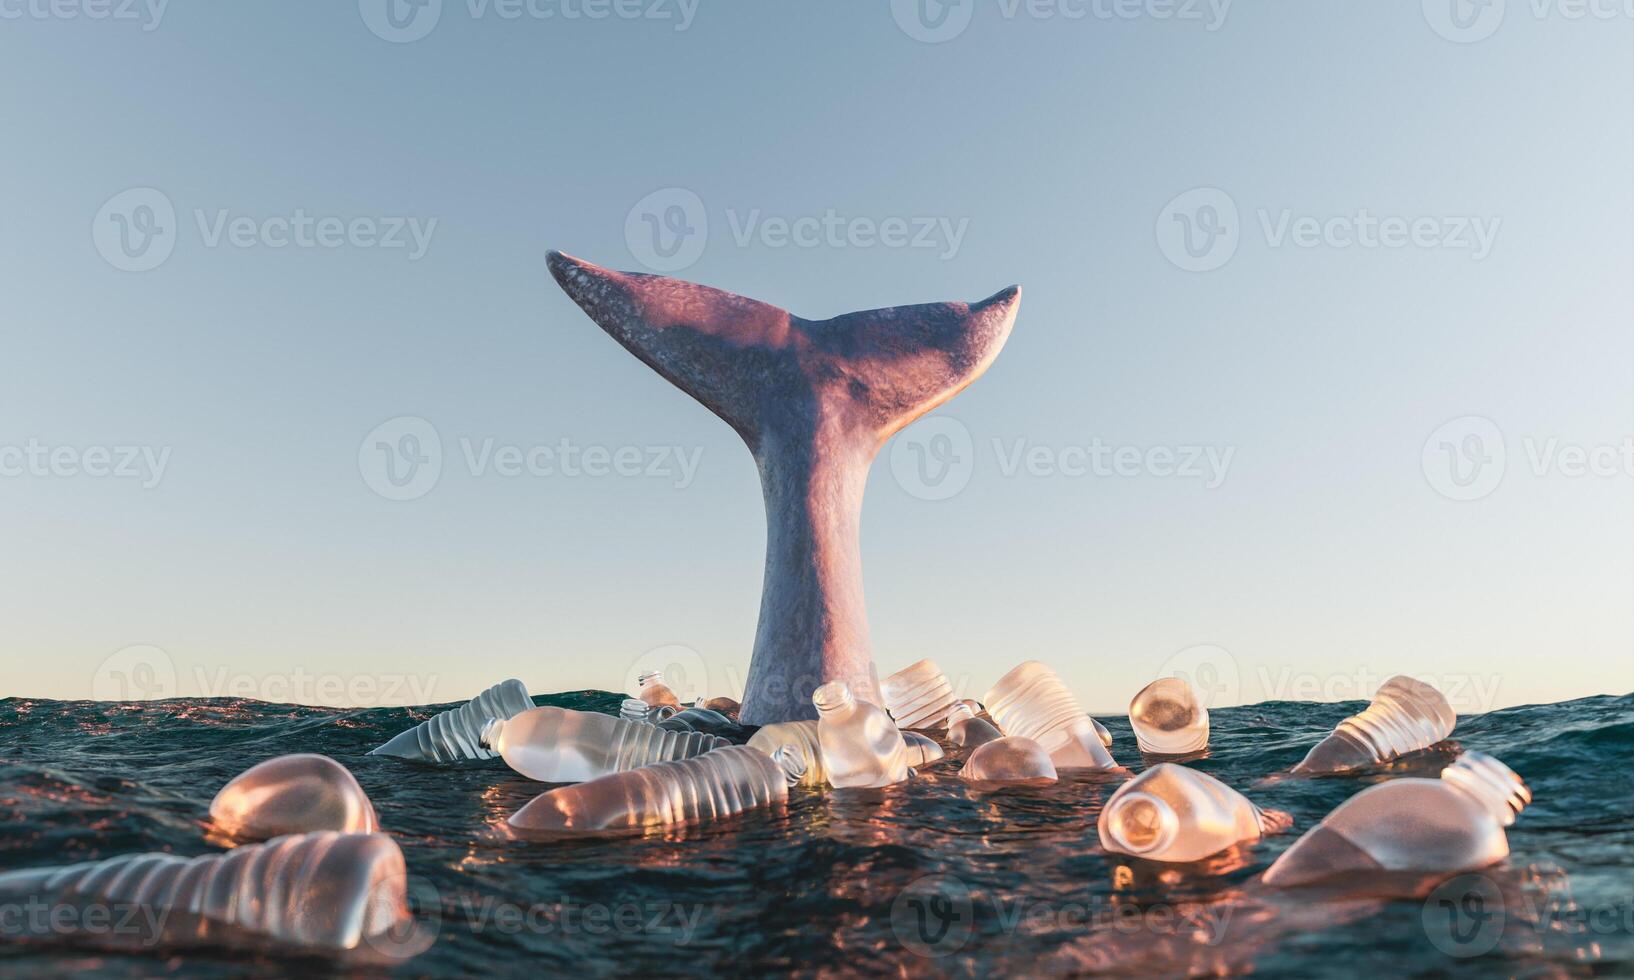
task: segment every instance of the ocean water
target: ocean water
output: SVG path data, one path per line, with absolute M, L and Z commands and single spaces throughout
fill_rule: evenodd
M 228 952 L 123 955 L 0 941 L 0 975 L 11 977 L 458 975 L 484 977 L 633 973 L 657 976 L 1111 974 L 1166 976 L 1249 973 L 1273 976 L 1634 976 L 1634 694 L 1514 708 L 1461 719 L 1452 740 L 1501 758 L 1525 778 L 1536 798 L 1510 832 L 1511 860 L 1487 874 L 1499 899 L 1475 909 L 1445 888 L 1428 898 L 1292 897 L 1267 893 L 1254 880 L 1280 851 L 1347 797 L 1378 778 L 1436 774 L 1455 753 L 1447 746 L 1364 778 L 1280 779 L 1335 722 L 1364 705 L 1278 702 L 1214 711 L 1211 756 L 1193 764 L 1295 819 L 1294 832 L 1222 856 L 1205 867 L 1163 868 L 1102 853 L 1094 823 L 1115 780 L 1075 773 L 1052 787 L 980 792 L 958 781 L 959 752 L 898 787 L 877 791 L 797 792 L 783 810 L 751 813 L 720 824 L 642 836 L 546 843 L 511 838 L 504 819 L 542 790 L 495 761 L 435 769 L 364 753 L 437 709 L 334 710 L 223 699 L 126 704 L 8 699 L 0 704 L 0 870 L 64 864 L 141 851 L 209 854 L 207 807 L 217 788 L 251 764 L 291 751 L 329 754 L 353 770 L 406 855 L 426 951 L 391 969 Z M 535 698 L 537 703 L 616 713 L 621 694 L 578 692 Z M 1106 718 L 1118 761 L 1137 770 L 1141 763 L 1126 720 Z

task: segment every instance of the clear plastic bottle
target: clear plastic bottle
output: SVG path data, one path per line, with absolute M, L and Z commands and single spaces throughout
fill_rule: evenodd
M 742 728 L 736 722 L 719 712 L 693 705 L 673 714 L 655 723 L 661 728 L 672 731 L 696 731 L 728 738 L 741 734 Z
M 1094 731 L 1104 747 L 1110 750 L 1112 746 L 1113 740 L 1111 732 L 1100 722 L 1092 716 L 1090 718 Z
M 828 783 L 828 774 L 824 763 L 818 735 L 818 722 L 813 719 L 765 725 L 760 728 L 750 737 L 747 744 L 768 756 L 774 756 L 778 750 L 787 746 L 799 757 L 804 769 L 801 785 L 822 786 Z
M 737 722 L 742 705 L 736 700 L 725 696 L 706 699 L 699 699 L 695 702 L 696 706 L 706 708 L 720 713 Z
M 639 676 L 638 681 L 639 688 L 638 697 L 652 707 L 669 706 L 679 711 L 681 706 L 677 696 L 663 681 L 661 671 L 650 671 Z
M 941 730 L 946 727 L 948 715 L 956 701 L 951 683 L 938 666 L 931 659 L 923 659 L 891 675 L 882 682 L 881 688 L 886 707 L 901 730 Z
M 1000 731 L 1007 735 L 1016 735 L 1033 739 L 1048 751 L 1057 769 L 1089 768 L 1110 769 L 1116 766 L 1095 730 L 1094 724 L 1071 693 L 1049 667 L 1037 661 L 1026 661 L 1001 678 L 987 694 L 984 700 Z
M 625 698 L 621 704 L 619 717 L 624 720 L 641 723 L 648 723 L 651 708 L 646 702 L 638 698 Z
M 729 746 L 688 759 L 658 763 L 542 793 L 511 817 L 508 824 L 519 830 L 558 833 L 586 833 L 717 820 L 748 810 L 786 801 L 788 786 L 800 780 L 804 770 L 796 751 L 779 749 L 773 757 L 747 746 Z
M 1141 690 L 1130 703 L 1129 716 L 1141 753 L 1154 756 L 1178 756 L 1200 752 L 1207 748 L 1209 737 L 1209 715 L 1195 687 L 1186 678 L 1168 677 L 1154 681 Z
M 1294 773 L 1307 774 L 1337 773 L 1387 762 L 1406 754 L 1427 748 L 1447 738 L 1456 724 L 1456 715 L 1444 696 L 1433 686 L 1406 676 L 1395 676 L 1380 687 L 1371 704 L 1359 714 L 1346 718 L 1293 769 Z
M 425 762 L 437 763 L 494 758 L 495 754 L 480 745 L 480 736 L 487 723 L 494 719 L 506 719 L 534 707 L 531 697 L 522 681 L 510 679 L 491 687 L 460 707 L 443 712 L 396 736 L 368 754 L 395 757 Z
M 907 764 L 911 767 L 920 767 L 943 758 L 945 753 L 940 745 L 934 740 L 916 731 L 904 731 L 900 732 L 904 742 Z
M 969 757 L 960 773 L 962 779 L 979 782 L 1027 783 L 1034 782 L 1055 782 L 1058 778 L 1057 771 L 1048 753 L 1036 741 L 1018 736 L 1007 736 L 988 741 L 978 747 Z
M 696 732 L 670 732 L 650 724 L 633 722 L 603 714 L 546 706 L 532 709 L 507 720 L 492 720 L 483 735 L 483 745 L 496 750 L 513 770 L 534 780 L 559 783 L 580 782 L 658 762 L 689 758 L 732 744 L 724 739 Z
M 1380 872 L 1457 873 L 1478 870 L 1504 859 L 1509 853 L 1506 830 L 1531 800 L 1531 793 L 1519 776 L 1497 759 L 1478 752 L 1466 752 L 1437 778 L 1400 778 L 1372 785 L 1348 799 L 1285 851 L 1264 874 L 1264 884 L 1281 887 L 1300 886 L 1339 876 Z
M 984 718 L 978 717 L 967 701 L 956 704 L 950 713 L 948 723 L 948 738 L 954 745 L 969 748 L 973 748 L 1002 737 L 1002 733 L 990 722 Z
M 37 902 L 54 909 L 80 909 L 88 914 L 54 916 L 40 936 L 6 930 L 9 939 L 76 943 L 103 949 L 144 951 L 198 948 L 264 949 L 374 961 L 395 958 L 398 934 L 412 921 L 407 901 L 405 863 L 398 845 L 384 834 L 317 833 L 282 837 L 224 852 L 189 858 L 166 853 L 127 855 L 64 867 L 22 870 L 0 874 L 0 905 Z
M 208 813 L 217 831 L 242 840 L 263 840 L 286 835 L 328 830 L 346 833 L 369 833 L 378 830 L 378 819 L 372 803 L 353 775 L 343 766 L 327 756 L 312 754 L 289 754 L 261 762 L 229 781 L 213 799 Z
M 1184 863 L 1201 860 L 1240 843 L 1253 841 L 1281 826 L 1280 815 L 1268 815 L 1242 795 L 1212 776 L 1174 763 L 1160 763 L 1121 786 L 1105 804 L 1097 825 L 1103 849 L 1154 861 Z
M 899 730 L 883 709 L 872 703 L 855 698 L 844 681 L 832 681 L 817 688 L 811 699 L 819 712 L 818 727 L 819 741 L 830 784 L 836 788 L 888 786 L 908 778 L 905 745 Z

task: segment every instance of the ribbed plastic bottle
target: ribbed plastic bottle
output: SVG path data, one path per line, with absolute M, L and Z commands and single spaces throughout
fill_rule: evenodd
M 261 762 L 229 781 L 212 800 L 209 811 L 212 823 L 218 831 L 243 840 L 263 840 L 287 835 L 329 830 L 345 833 L 370 833 L 379 829 L 376 812 L 363 788 L 345 767 L 327 756 L 315 754 L 289 754 Z
M 651 707 L 644 701 L 638 698 L 625 698 L 621 704 L 619 718 L 629 721 L 643 723 L 648 723 Z
M 41 935 L 7 928 L 7 938 L 16 941 L 35 939 L 116 950 L 144 951 L 200 948 L 257 949 L 378 961 L 418 950 L 399 950 L 395 937 L 410 923 L 404 858 L 397 844 L 384 834 L 321 833 L 283 837 L 225 852 L 190 858 L 163 853 L 129 855 L 63 867 L 0 873 L 0 906 L 39 903 L 50 909 L 80 909 L 87 914 L 50 916 Z
M 1212 776 L 1171 762 L 1154 766 L 1118 788 L 1104 806 L 1097 826 L 1103 849 L 1155 861 L 1183 863 L 1200 860 L 1240 843 L 1253 841 L 1281 826 L 1275 817 L 1270 817 L 1238 792 Z
M 960 773 L 961 778 L 974 782 L 1016 783 L 1055 782 L 1058 778 L 1057 771 L 1048 753 L 1036 741 L 1018 736 L 1006 736 L 981 744 L 969 757 Z
M 1505 858 L 1509 852 L 1506 829 L 1531 801 L 1531 793 L 1519 776 L 1496 758 L 1477 752 L 1466 752 L 1437 778 L 1399 778 L 1369 786 L 1342 804 L 1282 854 L 1264 874 L 1264 883 L 1278 887 L 1299 886 L 1345 875 L 1364 875 L 1381 871 L 1455 874 L 1484 868 Z
M 973 748 L 1004 736 L 997 728 L 984 718 L 978 717 L 967 702 L 959 702 L 950 712 L 948 724 L 948 738 L 955 745 L 968 748 Z
M 1209 715 L 1196 689 L 1189 681 L 1179 677 L 1167 677 L 1154 681 L 1141 690 L 1130 703 L 1129 718 L 1141 752 L 1153 756 L 1189 755 L 1207 749 L 1209 737 Z
M 508 720 L 492 720 L 482 736 L 482 744 L 498 752 L 513 770 L 534 780 L 557 783 L 580 782 L 658 762 L 689 758 L 732 744 L 724 739 L 696 732 L 670 732 L 652 725 L 596 713 L 546 706 L 525 711 Z
M 804 771 L 797 752 L 779 749 L 774 758 L 747 746 L 729 746 L 689 759 L 659 763 L 544 792 L 513 815 L 508 822 L 514 829 L 558 833 L 589 833 L 717 820 L 749 810 L 786 801 L 788 786 L 799 781 Z
M 804 769 L 800 784 L 814 787 L 827 785 L 828 779 L 827 769 L 824 765 L 818 734 L 818 723 L 815 719 L 763 725 L 749 738 L 747 745 L 770 757 L 775 755 L 779 749 L 788 746 L 800 760 Z
M 886 707 L 901 730 L 944 730 L 949 713 L 956 701 L 951 683 L 939 667 L 931 659 L 923 659 L 891 675 L 882 682 L 881 688 Z
M 741 735 L 742 727 L 726 716 L 714 710 L 693 706 L 681 710 L 657 722 L 658 727 L 671 731 L 695 731 L 729 738 L 734 735 Z
M 1032 738 L 1048 751 L 1057 769 L 1089 768 L 1112 769 L 1116 764 L 1101 741 L 1092 721 L 1072 694 L 1049 667 L 1037 661 L 1028 661 L 1019 665 L 999 680 L 983 699 L 999 730 L 1005 734 Z
M 480 745 L 480 736 L 489 720 L 509 718 L 534 706 L 531 697 L 522 681 L 511 679 L 491 687 L 460 707 L 443 712 L 396 736 L 368 754 L 395 757 L 425 762 L 442 763 L 493 758 L 495 754 Z
M 919 732 L 904 730 L 900 732 L 904 742 L 907 764 L 911 767 L 920 767 L 943 758 L 945 753 L 937 742 Z
M 666 706 L 679 710 L 681 706 L 678 697 L 664 682 L 660 671 L 650 671 L 639 676 L 638 681 L 639 688 L 638 697 L 654 708 Z
M 1395 676 L 1380 687 L 1369 707 L 1358 714 L 1345 719 L 1292 770 L 1296 773 L 1307 774 L 1335 773 L 1388 762 L 1400 756 L 1427 748 L 1447 738 L 1456 724 L 1456 715 L 1444 696 L 1433 686 L 1406 676 Z
M 855 698 L 844 681 L 832 681 L 817 688 L 811 699 L 819 712 L 818 736 L 830 784 L 836 788 L 888 786 L 909 777 L 905 745 L 900 731 L 883 709 L 872 703 Z

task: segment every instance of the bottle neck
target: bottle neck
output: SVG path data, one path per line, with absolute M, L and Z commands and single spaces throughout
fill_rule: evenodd
M 1482 752 L 1465 752 L 1458 760 L 1442 772 L 1441 778 L 1457 790 L 1472 798 L 1491 814 L 1503 827 L 1512 825 L 1518 815 L 1531 801 L 1531 792 L 1517 773 L 1498 760 Z
M 812 694 L 813 703 L 822 717 L 839 717 L 849 713 L 855 706 L 855 698 L 847 685 L 841 681 L 833 681 L 818 687 Z

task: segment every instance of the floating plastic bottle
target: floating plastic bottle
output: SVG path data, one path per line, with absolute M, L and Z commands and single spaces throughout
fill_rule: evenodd
M 1269 815 L 1217 778 L 1177 764 L 1162 762 L 1119 787 L 1104 806 L 1097 826 L 1102 846 L 1109 852 L 1131 855 L 1154 861 L 1185 863 L 1200 860 L 1238 844 L 1255 840 L 1282 827 L 1281 814 Z
M 969 757 L 960 773 L 962 779 L 979 782 L 1027 783 L 1032 782 L 1055 782 L 1058 778 L 1057 771 L 1048 753 L 1034 740 L 1018 736 L 999 737 L 980 745 Z
M 358 782 L 344 766 L 326 756 L 314 754 L 290 754 L 263 761 L 228 782 L 213 799 L 209 811 L 212 822 L 220 832 L 241 839 L 262 839 L 327 830 L 348 833 L 370 833 L 379 829 L 375 808 Z
M 869 702 L 856 699 L 844 681 L 832 681 L 817 688 L 811 699 L 819 712 L 818 735 L 829 783 L 836 788 L 888 786 L 908 778 L 906 748 L 900 731 L 883 709 Z
M 510 818 L 509 825 L 520 830 L 559 833 L 588 833 L 716 820 L 786 800 L 788 786 L 799 781 L 805 771 L 797 751 L 781 749 L 772 757 L 748 746 L 729 746 L 689 759 L 659 763 L 548 791 L 535 798 Z
M 1057 769 L 1087 768 L 1108 769 L 1117 766 L 1096 732 L 1093 723 L 1072 694 L 1049 667 L 1037 661 L 1026 661 L 1002 677 L 987 694 L 984 700 L 1000 731 L 1005 734 L 1032 738 L 1048 751 Z
M 941 746 L 934 740 L 916 731 L 901 731 L 906 753 L 907 764 L 911 767 L 923 766 L 943 758 L 945 753 Z
M 1209 737 L 1209 715 L 1196 689 L 1189 681 L 1179 677 L 1167 677 L 1155 681 L 1143 688 L 1130 703 L 1129 718 L 1141 752 L 1148 755 L 1161 756 L 1187 755 L 1207 749 Z
M 674 692 L 663 681 L 661 671 L 650 671 L 639 676 L 638 681 L 639 688 L 638 697 L 654 708 L 668 706 L 679 710 L 680 702 Z
M 1091 721 L 1095 732 L 1104 747 L 1110 750 L 1113 742 L 1113 737 L 1110 731 L 1100 722 L 1091 716 Z
M 644 723 L 649 722 L 649 715 L 652 709 L 646 702 L 638 698 L 625 698 L 621 704 L 619 718 L 629 721 Z
M 1395 676 L 1380 687 L 1369 707 L 1358 714 L 1345 719 L 1292 770 L 1296 773 L 1308 774 L 1336 773 L 1388 762 L 1400 756 L 1427 748 L 1447 738 L 1456 724 L 1456 715 L 1444 696 L 1433 686 L 1406 676 Z
M 1531 800 L 1531 793 L 1519 776 L 1498 760 L 1478 752 L 1466 752 L 1437 778 L 1399 778 L 1370 786 L 1347 800 L 1292 845 L 1264 874 L 1265 884 L 1282 887 L 1305 885 L 1339 876 L 1381 872 L 1458 873 L 1482 869 L 1505 858 L 1509 852 L 1506 830 Z
M 497 751 L 513 770 L 534 780 L 559 783 L 580 782 L 658 762 L 689 758 L 732 744 L 724 739 L 696 732 L 670 732 L 650 724 L 633 722 L 603 714 L 546 706 L 525 711 L 508 720 L 492 720 L 482 736 L 482 744 Z
M 728 738 L 741 734 L 742 728 L 736 722 L 719 712 L 705 708 L 693 706 L 672 714 L 657 723 L 658 727 L 672 731 L 696 731 Z
M 80 909 L 84 914 L 53 914 L 38 934 L 29 933 L 26 915 L 21 929 L 6 928 L 7 939 L 67 942 L 103 949 L 137 952 L 212 947 L 233 950 L 248 948 L 379 961 L 418 951 L 402 949 L 397 938 L 412 921 L 407 902 L 405 862 L 397 844 L 386 835 L 325 832 L 284 837 L 215 854 L 189 858 L 165 853 L 134 854 L 62 867 L 0 873 L 0 906 L 37 903 L 50 910 Z
M 943 730 L 946 726 L 949 713 L 956 701 L 951 683 L 938 666 L 930 659 L 923 659 L 891 675 L 882 682 L 881 688 L 886 707 L 901 730 Z
M 520 680 L 510 679 L 491 687 L 460 707 L 443 712 L 396 736 L 368 754 L 388 756 L 433 763 L 488 759 L 496 755 L 479 744 L 481 733 L 489 720 L 510 718 L 533 707 L 531 696 Z
M 818 734 L 818 722 L 814 720 L 802 720 L 761 726 L 749 739 L 747 745 L 760 751 L 767 756 L 773 756 L 786 745 L 798 757 L 804 769 L 800 784 L 812 786 L 828 785 L 827 769 L 824 765 Z
M 950 741 L 957 746 L 973 748 L 1002 737 L 1002 733 L 991 723 L 985 719 L 977 716 L 970 706 L 970 701 L 957 703 L 949 714 L 948 735 Z

